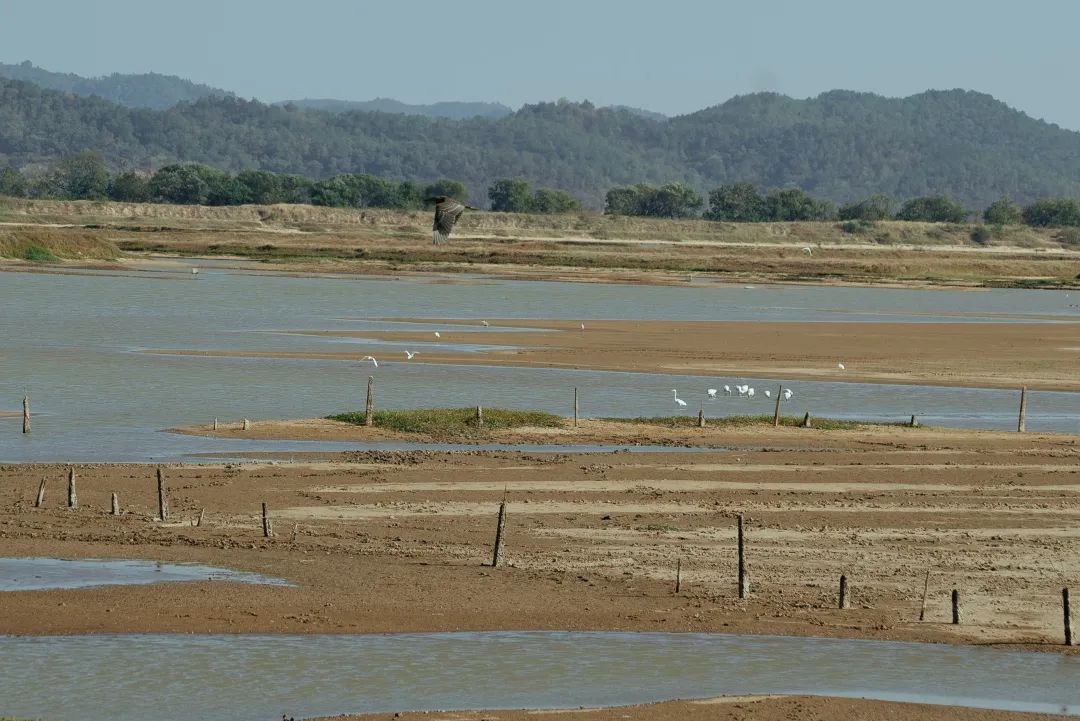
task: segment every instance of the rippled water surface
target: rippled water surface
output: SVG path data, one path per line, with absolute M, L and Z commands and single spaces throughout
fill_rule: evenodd
M 247 450 L 333 450 L 357 444 L 296 444 L 211 440 L 160 433 L 164 428 L 212 421 L 311 416 L 361 408 L 368 373 L 376 375 L 378 404 L 391 407 L 486 405 L 570 412 L 573 386 L 582 387 L 582 413 L 587 416 L 667 415 L 675 412 L 669 389 L 676 387 L 692 413 L 704 402 L 707 415 L 766 414 L 772 407 L 760 391 L 782 382 L 796 391 L 784 412 L 861 419 L 904 419 L 915 413 L 927 424 L 1003 429 L 1014 428 L 1018 397 L 1013 391 L 796 381 L 773 378 L 708 378 L 667 375 L 405 363 L 401 345 L 349 339 L 349 347 L 381 357 L 379 369 L 353 362 L 277 359 L 183 357 L 140 352 L 147 349 L 220 349 L 282 351 L 340 350 L 345 340 L 281 333 L 301 329 L 441 329 L 440 349 L 469 354 L 484 347 L 468 341 L 474 327 L 398 324 L 364 319 L 387 317 L 748 320 L 795 321 L 991 321 L 1042 322 L 1080 319 L 1063 292 L 1014 290 L 973 292 L 793 286 L 662 287 L 474 279 L 303 277 L 242 271 L 207 263 L 199 275 L 177 272 L 64 275 L 0 272 L 0 411 L 17 412 L 22 395 L 29 392 L 35 416 L 30 438 L 18 433 L 18 418 L 0 418 L 0 461 L 169 461 L 200 452 L 225 454 Z M 1037 392 L 1030 396 L 1028 429 L 1080 432 L 1080 394 Z M 757 386 L 759 399 L 705 400 L 704 389 L 738 381 Z M 424 351 L 423 344 L 409 343 L 411 350 Z
M 259 574 L 197 564 L 184 564 L 142 560 L 110 559 L 63 559 L 34 557 L 0 558 L 0 591 L 22 591 L 93 587 L 111 585 L 123 585 L 189 581 L 227 581 L 266 585 L 290 585 L 285 580 Z
M 249 636 L 137 635 L 54 637 L 0 637 L 0 713 L 65 721 L 169 721 L 201 717 L 221 721 L 263 721 L 280 717 L 403 710 L 599 706 L 714 695 L 792 693 L 855 697 L 1045 712 L 1080 713 L 1080 657 L 1046 653 L 1024 653 L 974 647 L 814 638 L 693 634 L 558 632 L 494 632 L 347 636 Z

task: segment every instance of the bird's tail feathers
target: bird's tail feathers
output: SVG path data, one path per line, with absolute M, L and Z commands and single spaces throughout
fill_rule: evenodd
M 433 245 L 441 245 L 447 241 L 447 237 L 438 230 L 433 230 Z

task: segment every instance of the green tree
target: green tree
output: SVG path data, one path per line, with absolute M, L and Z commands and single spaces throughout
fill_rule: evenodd
M 17 169 L 12 167 L 6 167 L 0 170 L 0 195 L 15 197 L 23 197 L 27 189 L 27 184 L 25 179 L 21 172 Z
M 533 198 L 527 181 L 519 178 L 514 179 L 504 178 L 495 181 L 488 189 L 488 195 L 492 211 L 501 212 L 527 213 L 533 211 Z
M 100 153 L 91 151 L 64 158 L 58 162 L 54 170 L 55 192 L 61 197 L 73 199 L 103 199 L 108 195 L 109 175 L 104 159 Z
M 205 204 L 207 199 L 209 185 L 196 166 L 187 164 L 172 164 L 164 167 L 155 172 L 150 181 L 149 188 L 152 197 L 166 202 L 180 204 Z
M 756 185 L 748 182 L 741 182 L 717 187 L 709 193 L 709 208 L 704 215 L 708 220 L 735 222 L 756 222 L 765 219 L 765 199 Z
M 1022 209 L 1015 203 L 1006 197 L 1002 197 L 986 208 L 983 214 L 984 222 L 995 225 L 1013 225 L 1023 223 L 1023 218 Z
M 260 204 L 273 204 L 285 202 L 282 176 L 266 170 L 246 170 L 237 174 L 235 179 L 242 186 L 250 202 Z
M 117 175 L 111 178 L 108 189 L 108 197 L 112 200 L 126 202 L 144 202 L 149 200 L 151 196 L 149 179 L 138 173 L 128 171 Z
M 1032 226 L 1048 226 L 1053 227 L 1080 226 L 1080 206 L 1075 199 L 1068 198 L 1049 198 L 1038 200 L 1023 209 L 1022 216 L 1025 223 Z
M 700 194 L 686 183 L 669 183 L 659 188 L 651 189 L 645 203 L 645 215 L 653 217 L 678 218 L 694 216 L 703 204 L 703 200 Z
M 963 223 L 967 218 L 968 212 L 961 203 L 944 195 L 937 195 L 913 198 L 904 203 L 896 216 L 896 220 L 952 223 Z
M 876 221 L 885 220 L 891 218 L 894 212 L 892 199 L 888 196 L 883 194 L 875 194 L 865 199 L 841 205 L 837 212 L 838 219 L 842 221 L 853 220 Z
M 771 221 L 799 221 L 824 220 L 831 217 L 833 210 L 831 204 L 817 201 L 802 190 L 797 188 L 772 190 L 765 198 L 765 216 Z
M 469 197 L 469 193 L 464 184 L 454 180 L 444 178 L 435 181 L 424 186 L 421 195 L 425 198 L 443 196 L 451 197 L 463 203 L 467 202 Z
M 610 215 L 640 215 L 643 204 L 642 200 L 643 190 L 649 186 L 620 186 L 609 189 L 606 194 L 604 213 Z
M 580 210 L 580 204 L 576 199 L 564 191 L 546 188 L 540 188 L 535 191 L 532 202 L 534 212 L 545 214 L 556 214 L 571 213 Z

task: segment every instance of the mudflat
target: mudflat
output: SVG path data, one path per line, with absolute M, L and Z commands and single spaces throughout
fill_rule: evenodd
M 295 330 L 302 334 L 422 343 L 424 347 L 411 362 L 496 365 L 671 373 L 734 378 L 742 376 L 774 376 L 843 382 L 865 382 L 1017 388 L 1022 385 L 1045 390 L 1080 390 L 1080 323 L 918 323 L 619 321 L 589 321 L 583 331 L 576 321 L 488 320 L 497 331 L 473 328 L 456 333 L 455 328 L 472 322 L 407 318 L 402 320 L 444 325 L 441 342 L 433 344 L 431 332 Z M 155 353 L 265 357 L 292 357 L 356 360 L 379 349 L 358 344 L 349 352 L 315 350 L 288 352 L 156 349 Z M 500 349 L 460 354 L 438 347 L 457 343 L 514 347 L 510 350 Z M 383 349 L 383 359 L 405 360 L 398 351 L 393 359 Z
M 155 559 L 204 563 L 281 576 L 299 585 L 288 589 L 213 582 L 0 593 L 0 633 L 177 632 L 367 632 L 536 629 L 662 630 L 814 635 L 1000 644 L 1060 651 L 1061 589 L 1080 574 L 1080 437 L 1063 435 L 950 432 L 903 428 L 853 431 L 754 428 L 729 434 L 725 450 L 655 453 L 549 454 L 509 452 L 374 452 L 297 456 L 294 461 L 165 466 L 170 516 L 158 521 L 154 467 L 145 465 L 77 465 L 78 509 L 66 508 L 66 465 L 0 466 L 0 555 Z M 736 590 L 735 515 L 745 516 L 751 595 L 740 602 Z M 505 495 L 508 504 L 503 565 L 490 567 L 498 504 Z M 954 587 L 961 593 L 963 624 L 950 624 L 949 594 Z M 836 607 L 840 574 L 850 585 L 850 609 Z M 264 539 L 259 508 L 267 503 L 275 535 Z M 34 509 L 38 483 L 47 478 L 45 504 Z M 109 515 L 111 492 L 118 493 L 122 515 Z M 928 571 L 925 619 L 919 619 Z

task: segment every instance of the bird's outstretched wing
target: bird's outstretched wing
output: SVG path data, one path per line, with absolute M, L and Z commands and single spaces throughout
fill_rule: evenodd
M 467 206 L 452 198 L 445 198 L 436 203 L 433 227 L 433 243 L 439 245 L 446 242 L 451 233 L 453 226 L 465 210 Z

